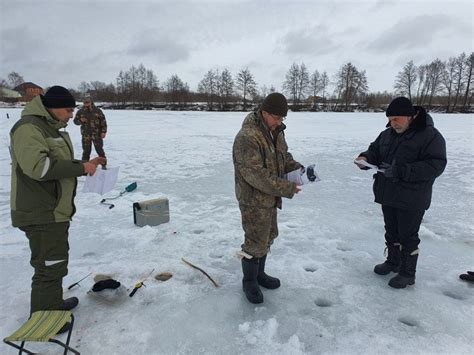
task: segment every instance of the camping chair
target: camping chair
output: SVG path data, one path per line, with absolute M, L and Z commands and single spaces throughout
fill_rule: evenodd
M 69 350 L 74 353 L 79 355 L 80 353 L 69 346 L 70 339 L 74 323 L 74 317 L 70 311 L 50 310 L 43 311 L 36 311 L 31 315 L 30 319 L 11 335 L 5 338 L 3 342 L 20 350 L 19 355 L 23 352 L 30 354 L 34 354 L 34 353 L 24 348 L 25 342 L 52 342 L 60 345 L 65 348 L 64 355 L 66 355 Z M 68 322 L 72 323 L 68 331 L 67 340 L 65 344 L 57 339 L 53 339 L 61 328 Z M 11 342 L 21 342 L 20 346 Z

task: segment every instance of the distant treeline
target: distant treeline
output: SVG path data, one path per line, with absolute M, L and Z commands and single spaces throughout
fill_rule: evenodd
M 444 112 L 472 112 L 474 86 L 473 81 L 474 52 L 469 55 L 462 53 L 443 62 L 438 58 L 427 64 L 415 65 L 413 61 L 409 61 L 394 78 L 393 92 L 370 92 L 366 72 L 350 62 L 343 64 L 337 72 L 330 77 L 326 71 L 315 70 L 311 72 L 304 63 L 293 63 L 288 70 L 280 88 L 262 86 L 258 86 L 253 75 L 248 68 L 243 68 L 234 75 L 227 69 L 211 69 L 206 71 L 195 92 L 175 73 L 165 81 L 160 82 L 154 72 L 141 64 L 137 67 L 133 66 L 126 71 L 120 71 L 114 83 L 106 83 L 98 81 L 82 82 L 77 89 L 70 89 L 79 100 L 89 94 L 96 101 L 106 103 L 108 107 L 120 108 L 181 110 L 188 109 L 217 111 L 238 110 L 246 110 L 257 105 L 269 92 L 280 91 L 287 95 L 292 110 L 333 111 L 378 110 L 384 108 L 397 94 L 409 97 L 415 104 L 424 106 L 429 109 Z M 15 83 L 24 79 L 18 74 L 13 72 L 8 76 L 8 81 L 0 79 L 0 87 L 16 87 Z

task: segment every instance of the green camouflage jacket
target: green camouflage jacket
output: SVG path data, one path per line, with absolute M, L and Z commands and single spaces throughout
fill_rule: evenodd
M 103 134 L 107 132 L 107 125 L 105 117 L 101 109 L 100 109 L 93 104 L 91 104 L 90 109 L 84 106 L 80 109 L 77 112 L 74 119 L 74 123 L 81 126 L 81 134 L 86 136 L 90 136 L 99 137 Z M 86 121 L 82 123 L 81 119 L 85 119 Z
M 235 191 L 238 202 L 242 205 L 271 208 L 276 206 L 280 209 L 282 204 L 281 197 L 292 198 L 295 192 L 296 184 L 285 179 L 284 174 L 297 169 L 303 166 L 294 160 L 288 149 L 283 130 L 287 127 L 282 123 L 274 142 L 268 129 L 264 123 L 260 111 L 256 111 L 249 114 L 245 119 L 241 129 L 235 139 L 233 147 L 233 158 L 235 174 Z
M 43 224 L 69 221 L 75 212 L 74 199 L 77 183 L 76 177 L 84 174 L 84 168 L 82 162 L 73 158 L 73 147 L 67 132 L 60 132 L 59 128 L 64 128 L 67 124 L 53 118 L 43 105 L 40 96 L 36 96 L 23 110 L 21 119 L 16 122 L 10 132 L 12 165 L 11 182 L 11 214 L 13 227 L 18 227 L 36 224 Z

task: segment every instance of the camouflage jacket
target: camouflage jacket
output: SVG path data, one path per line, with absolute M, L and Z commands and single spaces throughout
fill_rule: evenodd
M 241 205 L 271 208 L 276 207 L 281 208 L 282 202 L 281 197 L 292 198 L 295 192 L 296 184 L 285 179 L 284 174 L 297 169 L 303 166 L 294 160 L 288 149 L 284 133 L 286 126 L 282 124 L 274 139 L 273 139 L 258 110 L 249 114 L 244 121 L 241 129 L 235 139 L 233 147 L 233 157 L 235 176 L 235 191 L 237 199 Z
M 99 136 L 102 134 L 107 132 L 107 125 L 105 117 L 101 109 L 97 108 L 93 103 L 90 108 L 83 106 L 76 114 L 74 119 L 74 123 L 81 126 L 81 134 L 91 136 Z M 84 119 L 85 117 L 86 121 L 82 123 L 81 119 Z

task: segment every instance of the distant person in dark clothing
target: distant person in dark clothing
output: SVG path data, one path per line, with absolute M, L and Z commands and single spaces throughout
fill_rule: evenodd
M 391 102 L 387 109 L 386 114 L 389 120 L 386 128 L 369 147 L 367 151 L 360 154 L 355 163 L 362 169 L 368 169 L 367 167 L 356 162 L 363 160 L 380 168 L 374 176 L 374 183 L 373 188 L 376 202 L 381 204 L 385 223 L 385 237 L 388 254 L 386 261 L 375 266 L 374 272 L 380 275 L 386 275 L 393 271 L 399 273 L 388 282 L 390 286 L 396 288 L 404 288 L 415 283 L 415 274 L 419 251 L 418 246 L 420 242 L 418 232 L 425 212 L 430 206 L 432 194 L 432 187 L 436 178 L 442 174 L 447 163 L 445 140 L 439 131 L 434 127 L 432 117 L 421 107 L 412 105 L 409 99 L 402 97 L 398 97 Z
M 81 126 L 82 142 L 83 153 L 82 158 L 83 161 L 88 161 L 90 158 L 92 142 L 99 157 L 105 157 L 105 153 L 103 149 L 103 139 L 105 139 L 107 132 L 107 125 L 105 117 L 101 109 L 95 106 L 91 98 L 87 96 L 84 100 L 83 105 L 76 114 L 74 119 L 74 123 Z

